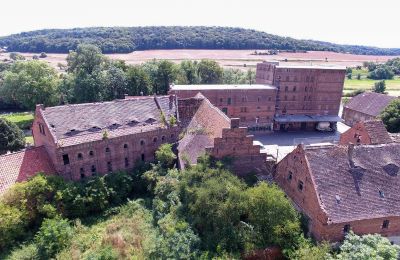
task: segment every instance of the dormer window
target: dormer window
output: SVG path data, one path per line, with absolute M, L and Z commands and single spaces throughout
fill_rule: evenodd
M 383 191 L 379 190 L 379 195 L 382 199 L 383 197 L 384 199 L 385 195 Z

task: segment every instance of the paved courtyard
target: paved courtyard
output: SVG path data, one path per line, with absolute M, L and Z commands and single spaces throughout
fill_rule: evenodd
M 321 132 L 315 131 L 293 132 L 278 132 L 259 134 L 254 134 L 254 140 L 260 142 L 263 146 L 262 150 L 270 155 L 272 155 L 277 158 L 277 161 L 279 161 L 294 149 L 297 145 L 301 143 L 312 146 L 330 145 L 339 142 L 340 134 L 346 131 L 349 127 L 342 123 L 338 123 L 337 130 L 336 132 Z

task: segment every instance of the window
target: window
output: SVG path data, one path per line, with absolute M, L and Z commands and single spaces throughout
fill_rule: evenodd
M 246 102 L 246 97 L 242 97 L 242 102 Z
M 172 140 L 174 138 L 174 134 L 171 134 L 170 137 Z
M 289 182 L 290 181 L 291 181 L 293 177 L 293 175 L 291 171 L 290 170 L 287 178 Z
M 296 86 L 293 87 L 293 92 L 296 92 Z
M 107 162 L 107 169 L 110 173 L 112 170 L 112 163 L 111 162 Z
M 42 135 L 47 135 L 45 133 L 45 129 L 43 125 L 44 124 L 39 123 L 39 130 Z
M 156 137 L 153 138 L 153 143 L 156 143 L 158 140 L 158 138 Z
M 247 112 L 247 107 L 241 107 L 240 110 L 240 112 Z
M 77 158 L 79 159 L 77 160 L 82 160 L 83 158 L 83 157 L 82 153 L 78 153 Z
M 220 98 L 220 102 L 222 103 L 223 102 L 223 98 Z
M 90 151 L 89 154 L 89 156 L 93 157 L 94 156 L 94 152 L 92 151 Z
M 107 147 L 105 150 L 106 153 L 110 153 L 110 148 Z
M 288 86 L 285 86 L 285 92 L 289 91 L 288 90 Z
M 125 159 L 125 167 L 129 167 L 129 160 L 126 156 Z
M 385 196 L 384 192 L 380 190 L 379 189 L 379 194 L 381 198 L 384 198 Z
M 346 234 L 350 231 L 351 227 L 350 228 L 350 224 L 346 224 L 345 226 L 344 224 L 343 232 Z
M 141 140 L 140 143 L 141 146 L 144 146 L 145 145 L 145 141 L 143 140 Z
M 165 140 L 165 136 L 161 136 L 163 137 L 161 139 L 163 143 Z
M 85 173 L 84 168 L 80 168 L 80 177 L 81 179 L 85 178 Z
M 308 89 L 308 88 L 306 85 L 305 90 L 306 93 Z
M 69 160 L 69 155 L 68 154 L 64 154 L 63 157 L 63 161 L 64 165 L 68 165 L 70 163 Z
M 145 161 L 145 154 L 143 152 L 141 155 L 141 160 L 144 161 Z
M 287 100 L 287 96 L 285 94 L 284 99 L 286 102 Z
M 304 191 L 303 190 L 304 186 L 303 188 L 304 185 L 302 181 L 299 181 L 298 184 L 298 188 L 300 191 Z
M 123 147 L 125 149 L 129 148 L 128 147 L 128 144 L 124 144 Z
M 91 168 L 92 175 L 95 175 L 96 173 L 96 166 L 94 165 L 92 165 Z
M 226 114 L 227 116 L 228 112 L 227 114 L 228 110 L 225 106 L 223 109 L 222 107 L 222 112 Z
M 257 106 L 257 110 L 260 110 L 262 108 L 258 107 Z
M 230 105 L 231 103 L 231 98 L 228 98 L 227 100 L 227 104 Z
M 383 229 L 387 229 L 389 226 L 389 220 L 384 220 L 383 223 L 382 227 Z
M 259 98 L 258 96 L 257 101 L 260 102 L 260 97 Z

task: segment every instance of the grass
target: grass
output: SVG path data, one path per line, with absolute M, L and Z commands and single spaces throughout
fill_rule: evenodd
M 32 112 L 21 112 L 17 113 L 12 113 L 0 115 L 0 118 L 4 118 L 10 121 L 15 123 L 19 128 L 25 130 L 30 129 L 31 126 L 34 118 L 34 116 Z
M 34 144 L 33 137 L 34 136 L 27 136 L 26 135 L 25 140 L 26 143 L 30 143 L 32 146 Z

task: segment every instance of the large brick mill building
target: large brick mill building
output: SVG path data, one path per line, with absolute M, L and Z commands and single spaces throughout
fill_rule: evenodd
M 345 75 L 345 68 L 322 66 L 293 66 L 281 64 L 274 62 L 264 62 L 257 64 L 256 79 L 256 85 L 172 85 L 170 93 L 175 94 L 179 97 L 188 97 L 193 96 L 200 92 L 230 117 L 240 118 L 240 125 L 248 127 L 252 130 L 282 130 L 315 129 L 319 123 L 329 123 L 331 128 L 335 128 L 337 122 L 342 120 L 338 117 Z
M 89 176 L 100 175 L 115 171 L 132 169 L 140 162 L 151 162 L 155 160 L 155 152 L 162 143 L 178 144 L 178 155 L 181 168 L 185 168 L 184 161 L 195 165 L 198 157 L 206 153 L 217 159 L 228 157 L 233 159 L 232 168 L 237 175 L 244 175 L 251 172 L 260 173 L 264 171 L 266 154 L 260 153 L 260 146 L 253 144 L 252 136 L 247 134 L 247 128 L 239 128 L 239 120 L 229 118 L 202 95 L 191 98 L 178 100 L 174 95 L 167 96 L 140 97 L 104 102 L 47 107 L 37 104 L 32 130 L 35 147 L 29 148 L 22 152 L 0 156 L 0 193 L 16 182 L 23 181 L 40 171 L 49 174 L 57 174 L 69 180 L 78 180 Z

